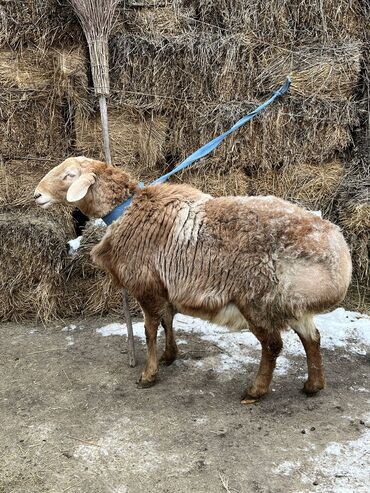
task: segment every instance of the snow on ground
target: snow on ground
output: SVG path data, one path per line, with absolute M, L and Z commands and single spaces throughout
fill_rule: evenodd
M 73 336 L 66 336 L 67 346 L 71 346 L 75 344 L 74 341 L 74 340 Z
M 302 478 L 303 482 L 312 484 L 313 480 L 318 480 L 321 493 L 330 493 L 334 491 L 337 493 L 351 493 L 351 492 L 364 493 L 370 491 L 365 485 L 370 483 L 370 451 L 369 447 L 370 439 L 370 430 L 368 429 L 356 440 L 350 441 L 343 443 L 332 442 L 328 444 L 323 452 L 317 455 L 315 453 L 310 459 L 310 466 L 307 473 Z
M 107 336 L 118 335 L 123 336 L 123 335 L 127 336 L 127 329 L 125 324 L 117 323 L 112 323 L 97 329 L 96 330 L 97 333 L 103 336 Z M 143 322 L 138 322 L 133 324 L 134 335 L 145 341 L 145 331 Z
M 306 484 L 316 484 L 320 493 L 364 493 L 370 491 L 365 485 L 369 483 L 370 457 L 369 443 L 370 439 L 370 430 L 367 429 L 358 439 L 341 443 L 337 442 L 329 442 L 322 452 L 316 452 L 316 446 L 311 444 L 312 452 L 306 456 L 303 460 L 298 461 L 284 461 L 272 469 L 273 473 L 280 476 L 286 476 L 299 475 L 302 482 Z
M 223 372 L 241 368 L 247 364 L 258 362 L 260 346 L 254 335 L 247 330 L 238 332 L 231 331 L 225 327 L 217 326 L 206 321 L 179 314 L 177 314 L 174 321 L 175 332 L 181 332 L 181 344 L 186 344 L 186 333 L 196 334 L 203 340 L 218 348 L 219 352 L 217 356 L 203 358 L 200 360 L 187 362 L 205 370 L 212 368 L 218 372 Z M 370 317 L 356 312 L 347 311 L 341 307 L 330 313 L 316 316 L 315 321 L 317 326 L 320 330 L 322 347 L 332 350 L 338 347 L 346 347 L 347 351 L 359 354 L 366 354 L 370 344 Z M 276 372 L 284 375 L 289 369 L 290 365 L 289 356 L 294 355 L 305 355 L 301 342 L 293 331 L 289 331 L 283 334 L 284 349 L 278 360 Z M 126 324 L 113 323 L 97 329 L 96 332 L 102 336 L 127 335 Z M 135 322 L 133 326 L 134 334 L 145 342 L 145 331 L 143 322 Z

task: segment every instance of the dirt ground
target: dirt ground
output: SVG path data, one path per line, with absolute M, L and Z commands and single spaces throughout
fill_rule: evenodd
M 6 493 L 67 492 L 71 493 L 212 492 L 367 492 L 369 450 L 366 445 L 369 434 L 369 391 L 368 382 L 369 358 L 363 354 L 350 353 L 344 348 L 323 351 L 328 387 L 319 396 L 308 398 L 300 392 L 306 373 L 304 356 L 295 355 L 288 372 L 275 374 L 272 394 L 255 404 L 241 405 L 239 397 L 257 369 L 257 350 L 253 347 L 243 370 L 230 368 L 223 372 L 216 371 L 211 364 L 222 352 L 218 346 L 194 333 L 176 331 L 181 343 L 181 358 L 170 367 L 162 368 L 157 386 L 139 390 L 135 384 L 145 357 L 145 347 L 142 339 L 135 340 L 139 363 L 136 368 L 128 368 L 125 337 L 117 335 L 104 337 L 95 330 L 113 320 L 78 320 L 67 327 L 61 323 L 45 327 L 35 324 L 3 324 L 0 329 L 0 437 L 0 491 Z

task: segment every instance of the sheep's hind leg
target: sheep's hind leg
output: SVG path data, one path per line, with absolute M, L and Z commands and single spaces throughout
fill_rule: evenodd
M 304 347 L 306 353 L 308 370 L 308 378 L 304 385 L 303 390 L 307 395 L 312 395 L 323 389 L 325 386 L 325 380 L 320 349 L 320 334 L 314 324 L 312 316 L 307 316 L 297 321 L 292 321 L 290 324 L 299 337 Z
M 164 329 L 165 333 L 165 349 L 159 360 L 161 364 L 169 366 L 176 360 L 178 354 L 178 350 L 175 339 L 173 331 L 173 327 L 174 309 L 169 305 L 162 317 L 161 323 Z
M 143 306 L 144 316 L 144 322 L 147 347 L 147 362 L 139 380 L 138 385 L 141 388 L 149 388 L 155 384 L 158 371 L 157 348 L 157 333 L 160 321 L 160 316 L 149 312 Z
M 268 393 L 276 364 L 276 360 L 283 346 L 280 332 L 269 333 L 265 330 L 250 326 L 251 330 L 260 342 L 262 347 L 262 353 L 259 368 L 254 382 L 246 391 L 242 398 L 242 403 L 248 403 L 249 399 L 252 402 Z

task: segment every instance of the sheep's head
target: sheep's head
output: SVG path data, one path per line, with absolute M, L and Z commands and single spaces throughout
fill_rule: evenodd
M 95 183 L 96 177 L 93 165 L 95 161 L 82 156 L 77 157 L 70 157 L 47 173 L 39 183 L 35 191 L 34 196 L 36 203 L 43 208 L 47 208 L 54 203 L 72 203 L 77 202 L 84 198 L 92 185 Z

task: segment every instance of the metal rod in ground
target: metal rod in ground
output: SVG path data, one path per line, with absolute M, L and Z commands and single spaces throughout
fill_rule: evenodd
M 132 367 L 136 366 L 135 350 L 131 316 L 128 303 L 128 293 L 125 288 L 123 291 L 123 310 L 125 318 L 127 329 L 128 339 L 128 343 L 129 365 Z M 102 125 L 103 138 L 105 159 L 108 164 L 112 164 L 111 161 L 110 144 L 109 137 L 108 118 L 106 98 L 103 94 L 99 96 L 100 113 Z
M 105 159 L 108 164 L 112 164 L 110 148 L 109 135 L 108 120 L 108 116 L 106 98 L 104 95 L 100 95 L 99 98 L 100 113 L 101 117 L 102 127 L 103 139 L 104 151 Z
M 128 343 L 129 367 L 136 367 L 136 361 L 134 341 L 132 322 L 130 313 L 129 309 L 128 298 L 128 292 L 125 288 L 123 291 L 123 308 L 126 321 L 127 330 L 128 338 Z

